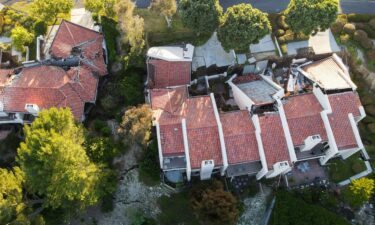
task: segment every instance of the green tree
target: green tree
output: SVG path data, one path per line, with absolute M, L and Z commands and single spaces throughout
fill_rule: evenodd
M 0 224 L 7 224 L 14 220 L 17 214 L 24 208 L 22 187 L 23 183 L 23 178 L 22 171 L 18 167 L 14 167 L 13 171 L 9 171 L 6 169 L 0 168 Z
M 139 74 L 132 73 L 127 75 L 121 80 L 120 87 L 121 93 L 119 94 L 125 98 L 125 104 L 128 106 L 135 106 L 143 102 L 144 101 L 143 86 L 142 79 L 139 75 Z
M 137 107 L 132 107 L 127 110 L 123 116 L 123 120 L 121 124 L 121 132 L 125 137 L 125 141 L 132 144 L 137 143 L 143 145 L 141 146 L 146 146 L 151 136 L 152 120 L 152 111 L 148 105 L 144 104 Z
M 336 20 L 338 12 L 339 6 L 338 0 L 291 0 L 285 12 L 286 22 L 290 27 L 293 31 L 297 33 L 302 32 L 306 35 L 310 35 L 312 32 L 323 31 L 329 28 L 332 23 Z
M 121 32 L 122 40 L 124 44 L 130 44 L 130 52 L 137 54 L 141 53 L 145 45 L 144 34 L 144 22 L 143 18 L 139 17 L 138 15 L 134 16 L 133 14 L 135 6 L 135 3 L 130 0 L 123 0 L 118 2 L 115 6 L 115 11 L 118 17 L 118 27 Z
M 264 13 L 259 10 L 254 8 L 249 4 L 240 4 L 228 8 L 223 18 L 223 24 L 219 28 L 218 33 L 218 37 L 224 49 L 228 51 L 231 49 L 242 51 L 248 51 L 249 45 L 257 42 L 271 31 L 271 26 L 266 13 Z
M 176 0 L 152 0 L 150 7 L 150 9 L 159 13 L 165 17 L 169 28 L 170 26 L 171 28 L 171 20 L 172 16 L 176 13 L 177 9 L 177 7 Z
M 61 13 L 69 13 L 71 9 L 72 9 L 74 5 L 73 0 L 35 0 L 32 2 L 31 9 L 31 13 L 33 17 L 38 18 L 48 23 L 55 23 L 57 19 L 58 14 Z
M 101 20 L 101 16 L 104 16 L 112 18 L 115 16 L 114 7 L 116 0 L 84 0 L 84 4 L 85 8 L 86 9 L 91 12 L 98 16 L 99 20 L 99 23 Z
M 39 112 L 38 116 L 32 124 L 24 127 L 25 141 L 21 143 L 18 152 L 17 162 L 24 173 L 26 188 L 29 193 L 44 197 L 43 208 L 50 207 L 53 209 L 60 208 L 83 208 L 88 205 L 91 205 L 97 202 L 100 196 L 99 188 L 102 176 L 102 172 L 100 168 L 89 160 L 83 147 L 84 139 L 84 132 L 83 127 L 76 124 L 72 114 L 69 109 L 60 109 L 53 108 Z
M 12 29 L 11 34 L 12 44 L 16 49 L 20 51 L 24 51 L 24 46 L 33 42 L 34 38 L 34 34 L 28 32 L 28 30 L 21 26 L 16 26 L 16 27 Z
M 237 200 L 230 192 L 226 192 L 223 187 L 222 183 L 216 180 L 213 180 L 208 183 L 202 184 L 197 186 L 193 188 L 190 194 L 190 202 L 195 212 L 198 216 L 204 223 L 202 224 L 213 225 L 232 225 L 236 224 L 238 219 L 239 213 L 237 206 Z
M 356 207 L 360 206 L 369 200 L 372 196 L 374 192 L 375 183 L 373 179 L 365 178 L 359 178 L 361 179 L 353 180 L 346 191 L 345 196 L 348 201 L 354 206 Z
M 269 224 L 270 225 L 330 225 L 349 225 L 350 223 L 340 216 L 335 214 L 328 210 L 324 208 L 314 204 L 308 203 L 303 200 L 299 197 L 294 196 L 291 192 L 283 191 L 278 191 L 276 195 L 276 200 L 275 204 Z
M 220 5 L 218 0 L 181 0 L 179 3 L 179 14 L 184 25 L 194 30 L 199 34 L 204 32 L 211 33 L 218 27 L 220 23 L 220 19 L 222 15 L 223 11 L 222 7 Z

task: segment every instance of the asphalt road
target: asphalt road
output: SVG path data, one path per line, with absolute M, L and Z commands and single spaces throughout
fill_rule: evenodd
M 290 0 L 220 0 L 220 3 L 224 9 L 236 4 L 243 3 L 249 3 L 253 5 L 253 7 L 257 8 L 263 11 L 270 13 L 280 12 L 286 8 Z M 371 14 L 375 14 L 375 0 L 341 0 L 340 2 L 341 8 L 342 13 L 354 13 Z M 136 0 L 137 7 L 143 8 L 147 8 L 149 5 L 151 0 Z M 0 4 L 1 3 L 8 5 L 18 1 L 17 0 L 0 0 Z M 81 6 L 83 1 L 81 0 L 75 0 L 77 6 Z

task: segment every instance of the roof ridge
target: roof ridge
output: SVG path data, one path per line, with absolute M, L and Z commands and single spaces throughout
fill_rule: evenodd
M 79 27 L 85 29 L 94 33 L 101 34 L 101 33 L 92 29 L 88 28 L 76 23 L 74 23 L 68 20 L 64 19 L 63 18 L 60 24 L 64 23 L 62 22 L 68 23 L 72 25 L 78 26 Z

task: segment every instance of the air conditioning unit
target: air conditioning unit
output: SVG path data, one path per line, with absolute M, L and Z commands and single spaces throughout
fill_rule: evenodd
M 202 160 L 201 167 L 200 176 L 201 180 L 206 180 L 211 178 L 211 175 L 214 168 L 214 160 L 204 160 L 203 162 Z
M 26 104 L 25 106 L 25 110 L 31 114 L 37 114 L 39 112 L 39 108 L 37 104 Z

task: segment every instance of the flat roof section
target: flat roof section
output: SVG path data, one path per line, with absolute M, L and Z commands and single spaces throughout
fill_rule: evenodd
M 258 75 L 255 75 L 251 74 L 253 75 L 248 75 L 236 77 L 232 82 L 238 86 L 255 104 L 256 105 L 260 105 L 269 104 L 274 102 L 274 100 L 272 96 L 277 93 L 278 90 L 270 84 L 264 80 Z
M 342 68 L 338 64 L 333 57 L 330 57 L 325 59 L 318 61 L 302 67 L 302 70 L 307 73 L 307 77 L 324 89 L 326 90 L 347 89 L 351 89 L 352 87 L 350 82 L 347 81 L 351 79 Z

